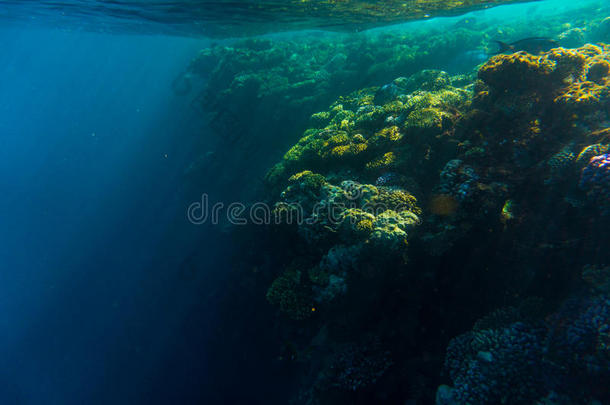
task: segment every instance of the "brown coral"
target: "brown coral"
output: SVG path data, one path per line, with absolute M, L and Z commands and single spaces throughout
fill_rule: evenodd
M 555 48 L 538 56 L 521 52 L 509 55 L 498 55 L 489 60 L 479 71 L 479 77 L 482 82 L 477 89 L 477 100 L 482 106 L 494 104 L 508 116 L 527 115 L 533 110 L 547 111 L 558 118 L 562 117 L 568 120 L 576 120 L 594 111 L 608 111 L 610 98 L 610 46 L 602 44 L 596 45 L 588 44 L 580 48 L 574 49 Z
M 479 71 L 479 78 L 493 89 L 500 91 L 511 89 L 525 89 L 532 88 L 546 82 L 555 68 L 555 63 L 544 56 L 536 56 L 522 52 L 508 55 L 498 55 L 491 58 Z
M 554 91 L 558 93 L 556 100 L 562 100 L 563 95 L 569 93 L 576 94 L 580 88 L 585 92 L 597 90 L 591 83 L 602 86 L 606 84 L 610 70 L 610 48 L 606 45 L 594 45 L 588 44 L 580 48 L 574 49 L 555 48 L 538 56 L 522 52 L 506 55 L 498 55 L 490 59 L 479 71 L 479 78 L 494 91 L 517 90 L 537 92 L 546 91 Z M 581 100 L 589 99 L 591 97 L 585 97 Z M 575 97 L 566 97 L 573 100 Z

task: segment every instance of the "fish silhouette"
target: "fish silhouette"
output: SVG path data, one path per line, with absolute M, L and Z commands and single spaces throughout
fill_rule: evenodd
M 558 42 L 550 38 L 542 37 L 534 37 L 530 38 L 526 38 L 509 44 L 498 40 L 493 40 L 499 45 L 499 49 L 495 54 L 500 54 L 510 52 L 515 52 L 524 51 L 531 54 L 538 54 L 560 46 Z

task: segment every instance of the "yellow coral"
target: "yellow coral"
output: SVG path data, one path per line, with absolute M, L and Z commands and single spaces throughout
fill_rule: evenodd
M 307 170 L 300 172 L 293 175 L 289 178 L 289 181 L 292 182 L 298 181 L 308 176 L 313 174 L 311 171 Z
M 341 213 L 338 219 L 341 224 L 342 230 L 345 234 L 346 239 L 352 239 L 353 237 L 366 238 L 373 231 L 373 222 L 375 219 L 374 215 L 357 208 L 349 208 L 342 212 Z
M 352 137 L 352 141 L 355 143 L 362 143 L 366 142 L 366 140 L 362 134 L 356 134 Z
M 342 145 L 348 143 L 350 140 L 346 132 L 339 132 L 331 137 L 325 142 L 323 143 L 324 147 L 335 145 Z
M 348 131 L 353 125 L 353 124 L 350 120 L 346 119 L 343 119 L 340 124 L 339 127 L 340 129 Z
M 404 190 L 396 189 L 388 189 L 380 187 L 378 189 L 378 194 L 370 199 L 367 205 L 367 209 L 370 209 L 374 212 L 383 212 L 387 210 L 391 210 L 397 212 L 409 211 L 417 215 L 421 215 L 421 210 L 417 205 L 417 201 L 416 197 Z
M 401 101 L 395 100 L 391 102 L 384 105 L 383 108 L 384 112 L 388 114 L 395 114 L 397 115 L 406 110 L 405 106 Z
M 597 155 L 607 153 L 609 149 L 609 145 L 599 144 L 595 144 L 584 147 L 578 155 L 576 161 L 576 163 L 580 165 L 584 165 L 588 163 L 591 158 Z
M 369 219 L 365 219 L 360 221 L 356 224 L 356 228 L 358 231 L 365 232 L 371 232 L 373 229 L 373 222 Z
M 396 156 L 394 152 L 387 152 L 385 154 L 366 164 L 366 168 L 371 169 L 386 168 L 396 163 Z
M 543 56 L 532 55 L 524 52 L 520 52 L 508 55 L 497 55 L 491 58 L 485 65 L 481 67 L 478 74 L 480 79 L 494 88 L 503 90 L 518 85 L 522 88 L 531 88 L 546 80 L 554 70 L 556 63 Z
M 338 157 L 342 156 L 348 152 L 350 148 L 350 145 L 340 145 L 342 146 L 337 146 L 332 148 L 330 153 L 336 157 Z
M 384 128 L 378 132 L 374 135 L 375 138 L 380 139 L 388 140 L 394 142 L 400 140 L 403 136 L 400 132 L 399 128 L 396 126 L 390 126 L 392 127 L 388 127 Z
M 435 128 L 440 129 L 442 126 L 442 121 L 445 114 L 444 112 L 438 109 L 434 108 L 423 108 L 411 112 L 407 118 L 407 121 L 405 125 L 408 128 L 415 128 L 426 129 Z
M 563 104 L 569 104 L 581 106 L 589 106 L 594 105 L 600 101 L 603 93 L 607 90 L 605 87 L 589 81 L 582 82 L 576 82 L 567 87 L 565 91 L 555 98 L 555 102 Z
M 321 127 L 327 125 L 331 117 L 331 116 L 330 112 L 326 111 L 322 111 L 324 112 L 319 112 L 311 115 L 311 120 L 316 126 Z
M 553 74 L 558 80 L 581 80 L 584 75 L 584 70 L 587 59 L 586 52 L 581 49 L 576 49 L 554 48 L 544 55 L 543 58 L 554 63 Z
M 333 106 L 330 111 L 332 115 L 333 114 L 336 114 L 344 110 L 343 104 L 337 104 Z
M 359 154 L 363 152 L 367 149 L 367 144 L 355 144 L 343 145 L 337 146 L 331 149 L 331 155 L 335 157 L 350 156 L 354 156 Z
M 508 89 L 519 89 L 529 93 L 541 95 L 552 94 L 554 103 L 568 108 L 587 108 L 594 107 L 608 99 L 610 82 L 610 47 L 606 45 L 594 45 L 588 44 L 580 48 L 574 49 L 555 48 L 539 56 L 532 55 L 522 52 L 509 55 L 499 55 L 492 58 L 479 70 L 479 77 L 493 89 L 502 92 Z M 533 97 L 533 101 L 538 102 L 549 98 L 545 97 Z

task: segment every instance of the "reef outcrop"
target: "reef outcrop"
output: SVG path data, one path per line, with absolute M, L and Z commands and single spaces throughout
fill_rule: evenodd
M 301 390 L 294 403 L 374 403 L 386 400 L 431 402 L 438 385 L 436 404 L 485 404 L 580 403 L 576 393 L 585 391 L 584 401 L 610 401 L 608 392 L 599 388 L 608 376 L 608 267 L 610 253 L 604 247 L 608 240 L 610 120 L 610 46 L 589 44 L 575 49 L 558 48 L 536 55 L 521 52 L 494 56 L 479 68 L 476 76 L 453 75 L 437 70 L 426 70 L 339 96 L 328 108 L 312 114 L 307 128 L 265 176 L 266 200 L 272 208 L 273 225 L 253 231 L 256 241 L 243 251 L 263 263 L 258 279 L 275 314 L 277 333 L 291 342 L 291 360 L 296 364 L 315 364 L 302 373 Z M 475 319 L 490 312 L 469 331 Z M 443 362 L 447 375 L 439 378 Z

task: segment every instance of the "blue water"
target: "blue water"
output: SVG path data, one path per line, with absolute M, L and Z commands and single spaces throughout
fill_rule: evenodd
M 193 251 L 200 240 L 199 230 L 185 225 L 180 177 L 190 153 L 189 144 L 206 132 L 190 103 L 172 95 L 171 82 L 205 41 L 161 36 L 107 35 L 28 29 L 0 29 L 3 52 L 0 56 L 0 182 L 2 194 L 0 201 L 0 254 L 2 266 L 0 285 L 1 356 L 3 365 L 0 375 L 0 404 L 44 404 L 136 403 L 155 391 L 188 392 L 190 375 L 199 385 L 206 373 L 203 349 L 193 345 L 183 357 L 175 346 L 187 338 L 173 339 L 181 333 L 193 305 L 202 305 L 205 280 L 206 249 L 199 249 L 196 268 L 202 271 L 174 272 Z M 189 334 L 203 337 L 208 320 L 205 315 L 188 327 Z M 177 357 L 165 386 L 150 383 L 163 375 L 168 359 Z

